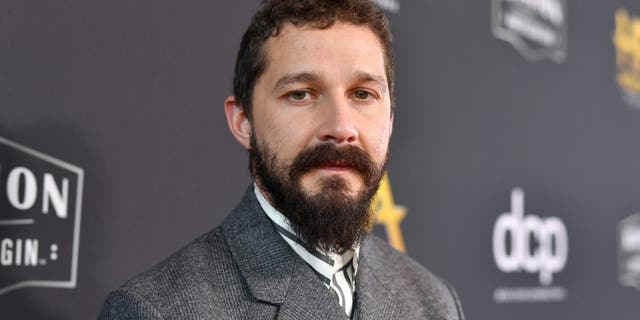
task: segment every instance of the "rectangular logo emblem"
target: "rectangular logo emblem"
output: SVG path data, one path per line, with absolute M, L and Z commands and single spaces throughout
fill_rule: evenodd
M 81 168 L 1 137 L 0 138 L 0 274 L 0 294 L 24 287 L 43 287 L 74 288 L 76 284 L 78 264 L 82 196 L 84 172 Z

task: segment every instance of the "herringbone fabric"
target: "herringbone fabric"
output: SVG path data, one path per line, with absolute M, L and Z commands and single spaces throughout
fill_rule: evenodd
M 197 239 L 148 271 L 133 278 L 108 296 L 100 312 L 99 319 L 189 319 L 348 319 L 335 297 L 321 283 L 314 271 L 285 242 L 262 210 L 251 188 L 249 188 L 240 204 L 222 224 Z M 457 295 L 447 284 L 404 254 L 397 252 L 379 238 L 368 236 L 361 245 L 356 285 L 355 307 L 358 319 L 406 319 L 457 320 L 464 319 Z

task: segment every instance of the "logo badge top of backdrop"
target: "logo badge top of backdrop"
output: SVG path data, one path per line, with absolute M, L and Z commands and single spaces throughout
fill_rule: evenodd
M 387 173 L 385 173 L 378 190 L 372 202 L 373 211 L 376 217 L 375 223 L 384 226 L 390 245 L 397 250 L 402 252 L 406 252 L 406 248 L 402 231 L 400 225 L 406 214 L 406 208 L 395 204 L 392 193 Z
M 27 287 L 75 288 L 77 276 L 84 170 L 68 163 L 4 138 L 0 137 L 0 294 Z
M 557 302 L 565 300 L 567 296 L 567 291 L 564 287 L 552 286 L 553 275 L 562 271 L 566 265 L 569 251 L 568 236 L 567 230 L 562 220 L 556 217 L 550 217 L 542 218 L 533 214 L 525 214 L 524 199 L 524 191 L 518 187 L 511 191 L 511 211 L 501 214 L 494 225 L 493 234 L 493 254 L 495 263 L 499 270 L 505 273 L 513 273 L 522 272 L 538 275 L 539 285 L 531 287 L 499 287 L 494 290 L 494 302 L 499 303 L 540 302 Z
M 617 82 L 622 91 L 623 99 L 632 107 L 640 108 L 640 17 L 630 15 L 628 11 L 624 9 L 620 9 L 616 11 L 615 20 L 615 30 L 613 34 L 613 43 L 616 50 Z
M 565 62 L 567 55 L 567 0 L 492 0 L 492 31 L 495 37 L 509 42 L 526 59 L 531 62 L 546 59 L 559 63 Z
M 400 9 L 400 1 L 398 0 L 374 0 L 374 4 L 375 3 L 382 9 L 392 13 L 398 13 Z
M 618 278 L 621 285 L 625 286 L 634 287 L 640 290 L 640 212 L 623 219 L 618 225 Z

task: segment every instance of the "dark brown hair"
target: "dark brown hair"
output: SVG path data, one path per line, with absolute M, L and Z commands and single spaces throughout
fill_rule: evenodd
M 272 36 L 277 36 L 283 23 L 290 22 L 297 27 L 310 26 L 314 28 L 323 29 L 329 28 L 338 21 L 367 26 L 379 39 L 384 51 L 385 67 L 392 107 L 394 106 L 394 65 L 391 45 L 392 37 L 388 21 L 383 12 L 369 0 L 264 0 L 260 9 L 253 17 L 250 25 L 243 36 L 236 62 L 234 74 L 233 91 L 235 97 L 243 108 L 250 120 L 251 118 L 253 91 L 256 80 L 261 76 L 266 67 L 266 58 L 263 50 L 265 42 Z

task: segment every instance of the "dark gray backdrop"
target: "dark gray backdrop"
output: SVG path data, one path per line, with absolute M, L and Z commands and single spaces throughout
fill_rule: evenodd
M 388 12 L 395 36 L 398 104 L 389 172 L 396 203 L 409 208 L 402 229 L 409 254 L 457 287 L 469 319 L 636 319 L 639 291 L 618 284 L 616 225 L 638 210 L 640 111 L 623 102 L 616 78 L 615 48 L 612 42 L 616 9 L 625 8 L 633 15 L 640 16 L 638 1 L 573 1 L 568 6 L 568 56 L 564 63 L 526 61 L 509 43 L 496 39 L 491 32 L 491 1 L 401 1 L 399 13 Z M 85 172 L 77 286 L 73 289 L 23 288 L 0 295 L 1 319 L 94 319 L 107 292 L 219 223 L 233 207 L 250 181 L 247 171 L 247 154 L 229 135 L 223 113 L 223 100 L 231 91 L 232 68 L 240 38 L 258 1 L 0 1 L 0 136 L 81 167 Z M 539 287 L 537 274 L 500 272 L 491 254 L 493 225 L 500 214 L 509 211 L 509 194 L 514 187 L 524 188 L 527 213 L 561 218 L 569 234 L 569 257 L 565 268 L 553 277 L 553 285 L 565 288 L 569 296 L 561 302 L 500 304 L 493 300 L 493 290 L 498 287 Z

